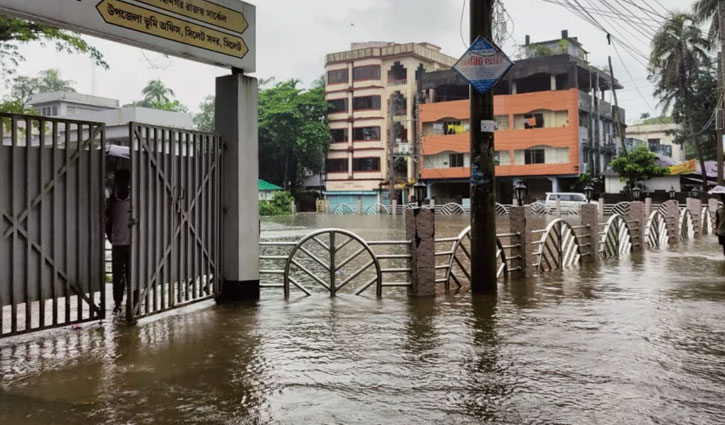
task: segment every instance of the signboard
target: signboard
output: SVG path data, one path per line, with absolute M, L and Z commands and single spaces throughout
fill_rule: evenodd
M 494 44 L 479 36 L 454 66 L 454 69 L 464 78 L 468 81 L 470 85 L 480 93 L 483 94 L 491 90 L 505 75 L 513 65 L 512 61 Z
M 236 0 L 11 0 L 0 0 L 0 12 L 46 23 L 66 29 L 112 40 L 184 58 L 216 65 L 238 68 L 250 73 L 255 71 L 255 6 Z

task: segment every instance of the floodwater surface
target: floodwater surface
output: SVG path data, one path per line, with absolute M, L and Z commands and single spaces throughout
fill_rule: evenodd
M 497 295 L 456 294 L 416 300 L 396 291 L 379 299 L 373 295 L 329 297 L 295 295 L 285 302 L 279 290 L 265 290 L 260 301 L 238 306 L 199 305 L 125 327 L 111 320 L 0 341 L 0 424 L 161 424 L 170 423 L 237 424 L 277 423 L 284 424 L 530 423 L 583 424 L 719 424 L 725 417 L 725 262 L 713 236 L 669 250 L 648 252 L 521 281 L 501 282 Z M 264 239 L 298 239 L 312 228 L 344 227 L 371 239 L 403 239 L 402 217 L 323 217 L 303 216 L 263 221 Z M 453 236 L 465 226 L 465 219 L 440 217 L 437 224 L 441 236 Z

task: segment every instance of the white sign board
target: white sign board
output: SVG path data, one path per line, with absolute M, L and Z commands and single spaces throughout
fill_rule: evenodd
M 513 65 L 510 59 L 496 46 L 485 39 L 479 36 L 454 66 L 454 68 L 461 76 L 467 80 L 472 87 L 482 94 L 487 92 L 492 89 L 509 70 Z
M 239 68 L 251 73 L 255 71 L 255 6 L 236 0 L 0 0 L 0 12 L 136 46 L 155 51 L 211 64 Z

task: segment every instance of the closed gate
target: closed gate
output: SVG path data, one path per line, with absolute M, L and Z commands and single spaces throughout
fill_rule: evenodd
M 221 192 L 220 187 L 221 141 L 218 135 L 132 123 L 129 126 L 131 145 L 132 201 L 132 214 L 137 223 L 132 233 L 131 258 L 131 282 L 126 293 L 126 315 L 131 320 L 213 297 L 220 291 L 220 258 Z
M 105 126 L 99 123 L 0 113 L 0 337 L 8 336 L 105 318 L 104 243 L 103 226 L 105 169 L 104 162 L 104 148 Z

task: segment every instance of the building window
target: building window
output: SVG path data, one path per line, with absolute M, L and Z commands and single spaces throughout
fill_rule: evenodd
M 342 69 L 338 70 L 328 71 L 328 84 L 335 84 L 348 83 L 349 79 L 348 69 Z
M 544 127 L 544 119 L 543 114 L 538 113 L 536 114 L 526 114 L 524 117 L 525 121 L 524 122 L 524 129 L 540 128 Z
M 347 142 L 348 136 L 348 130 L 346 129 L 331 129 L 330 132 L 330 142 L 333 143 L 343 142 Z
M 346 113 L 348 110 L 347 99 L 336 99 L 332 100 L 328 100 L 328 102 L 331 106 L 330 113 Z
M 545 149 L 529 149 L 525 151 L 525 165 L 534 164 L 541 164 L 545 163 Z
M 328 173 L 333 172 L 348 172 L 348 159 L 328 159 L 326 168 Z
M 381 139 L 381 127 L 362 127 L 360 128 L 353 128 L 353 141 L 377 141 Z
M 407 80 L 407 69 L 399 62 L 395 62 L 388 72 L 388 85 L 406 84 Z
M 381 110 L 381 96 L 366 96 L 364 97 L 357 97 L 353 99 L 353 110 L 357 111 L 360 110 Z
M 505 115 L 498 115 L 500 116 L 495 116 L 496 128 L 498 130 L 505 130 L 509 129 L 509 116 Z
M 503 150 L 505 151 L 495 151 L 494 154 L 494 162 L 496 166 L 502 165 L 506 166 L 510 165 L 510 156 L 509 151 Z
M 500 155 L 499 151 L 495 151 L 494 153 L 494 157 L 493 159 L 495 167 L 500 165 Z
M 449 167 L 451 168 L 464 167 L 464 154 L 460 153 L 456 153 L 454 154 L 449 154 Z
M 650 150 L 654 151 L 660 146 L 661 142 L 659 138 L 655 138 L 653 139 L 649 139 L 647 140 L 648 144 Z
M 353 161 L 353 171 L 358 171 L 369 172 L 380 171 L 380 158 L 354 158 Z
M 353 81 L 374 80 L 380 80 L 381 76 L 381 69 L 379 65 L 372 65 L 368 66 L 355 67 L 353 70 Z

